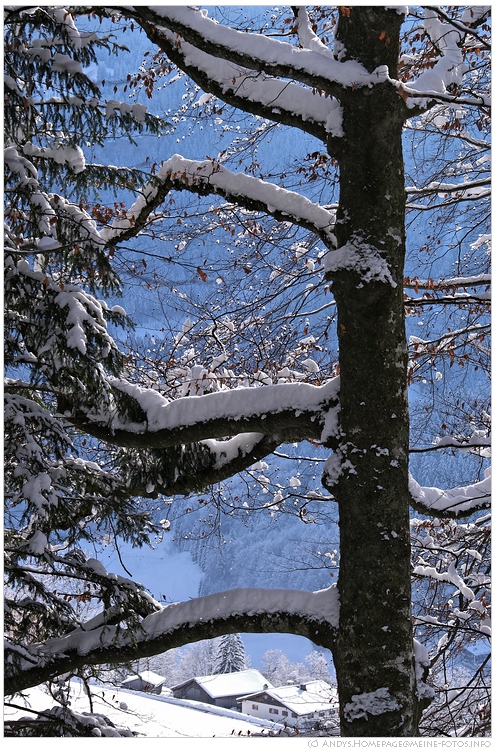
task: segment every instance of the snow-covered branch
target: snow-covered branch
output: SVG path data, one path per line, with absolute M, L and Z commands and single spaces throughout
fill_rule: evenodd
M 447 354 L 452 357 L 453 352 L 471 343 L 481 340 L 490 333 L 490 325 L 486 325 L 476 324 L 465 328 L 447 332 L 443 335 L 435 339 L 425 340 L 415 336 L 410 336 L 409 341 L 416 357 L 422 355 L 435 353 L 436 355 Z
M 489 286 L 491 283 L 491 274 L 484 274 L 476 276 L 442 278 L 437 281 L 430 279 L 423 279 L 406 277 L 404 280 L 404 287 L 412 289 L 443 290 L 458 288 L 465 288 L 483 286 Z
M 437 56 L 433 66 L 426 67 L 416 80 L 405 84 L 396 82 L 398 89 L 409 107 L 428 107 L 433 102 L 438 101 L 456 103 L 473 106 L 490 106 L 490 101 L 485 95 L 470 91 L 464 93 L 462 89 L 464 77 L 468 70 L 465 60 L 465 54 L 463 48 L 467 37 L 470 33 L 467 17 L 464 23 L 452 23 L 445 13 L 438 13 L 436 7 L 424 7 L 424 29 L 435 48 Z M 484 7 L 482 16 L 488 11 Z
M 406 307 L 418 307 L 430 305 L 463 305 L 472 304 L 477 305 L 490 303 L 491 295 L 489 292 L 484 292 L 479 294 L 464 294 L 450 295 L 439 297 L 426 296 L 418 298 L 412 298 L 406 297 L 405 300 Z
M 488 289 L 491 285 L 491 274 L 483 274 L 478 276 L 458 277 L 436 280 L 432 279 L 404 278 L 404 289 L 413 289 L 417 293 L 421 290 L 425 290 L 425 294 L 420 297 L 413 297 L 405 296 L 406 307 L 410 307 L 437 304 L 447 305 L 468 304 L 490 304 L 491 294 Z M 476 293 L 459 292 L 455 290 L 461 289 L 476 288 L 484 286 L 484 291 Z M 434 297 L 432 294 L 443 291 L 452 293 Z
M 346 88 L 367 87 L 387 80 L 387 68 L 380 68 L 371 73 L 360 63 L 353 60 L 342 62 L 312 49 L 302 49 L 290 44 L 258 34 L 242 32 L 218 23 L 207 16 L 207 11 L 188 7 L 143 7 L 135 6 L 132 12 L 134 16 L 154 24 L 159 34 L 162 30 L 170 30 L 198 48 L 205 50 L 214 57 L 228 60 L 251 70 L 267 72 L 272 75 L 295 80 L 311 87 L 317 87 L 333 95 Z M 182 45 L 181 40 L 177 40 L 176 45 Z
M 335 241 L 332 229 L 334 224 L 334 213 L 312 202 L 300 194 L 280 187 L 272 183 L 240 173 L 234 173 L 213 160 L 203 161 L 194 161 L 175 154 L 163 163 L 155 179 L 149 183 L 125 217 L 114 221 L 112 226 L 102 232 L 108 243 L 126 240 L 144 226 L 151 214 L 160 205 L 171 190 L 184 190 L 202 195 L 218 194 L 230 202 L 238 205 L 250 211 L 260 211 L 271 215 L 281 221 L 288 221 L 303 227 L 315 233 L 329 246 L 334 246 Z
M 127 452 L 120 463 L 121 492 L 126 496 L 149 497 L 187 495 L 193 492 L 200 492 L 245 470 L 258 461 L 269 455 L 283 442 L 287 439 L 282 432 L 273 436 L 260 433 L 242 433 L 228 440 L 207 440 L 157 451 L 148 452 L 141 450 L 136 453 L 135 460 Z
M 7 646 L 7 654 L 5 692 L 10 695 L 83 665 L 120 663 L 150 656 L 196 641 L 236 632 L 273 632 L 298 634 L 327 647 L 335 642 L 339 613 L 339 598 L 336 585 L 328 589 L 312 592 L 283 589 L 236 589 L 166 606 L 142 619 L 139 626 L 128 631 L 116 625 L 101 624 L 100 617 L 66 635 L 23 650 Z
M 491 480 L 489 476 L 481 481 L 468 486 L 444 490 L 433 487 L 421 487 L 411 476 L 409 482 L 409 488 L 412 500 L 412 504 L 415 509 L 424 514 L 443 517 L 456 518 L 473 514 L 475 511 L 491 507 Z
M 336 435 L 339 379 L 333 378 L 321 387 L 303 383 L 288 383 L 252 388 L 240 388 L 197 396 L 189 396 L 171 401 L 156 391 L 138 386 L 123 380 L 109 379 L 113 389 L 133 400 L 140 411 L 140 421 L 128 421 L 117 410 L 109 409 L 98 414 L 78 415 L 65 414 L 67 419 L 96 437 L 117 445 L 139 448 L 163 448 L 213 438 L 219 439 L 244 432 L 274 435 L 281 434 L 293 439 L 322 438 L 328 440 Z
M 460 21 L 450 17 L 448 13 L 440 7 L 432 6 L 424 6 L 425 10 L 435 12 L 438 17 L 443 20 L 466 36 L 472 37 L 475 42 L 475 47 L 489 52 L 491 48 L 487 41 L 474 30 L 486 20 L 491 12 L 491 6 L 479 6 L 468 6 L 464 12 Z
M 445 198 L 450 195 L 457 203 L 460 200 L 469 200 L 489 197 L 491 193 L 490 187 L 491 183 L 490 179 L 486 178 L 481 178 L 476 180 L 466 181 L 462 183 L 452 183 L 432 182 L 422 188 L 410 187 L 406 188 L 406 194 L 418 197 L 422 197 L 430 195 L 439 195 Z
M 328 134 L 338 137 L 342 136 L 342 111 L 336 99 L 322 97 L 319 92 L 291 81 L 268 75 L 265 71 L 258 71 L 243 67 L 208 53 L 202 46 L 197 47 L 183 40 L 179 44 L 176 33 L 164 28 L 160 29 L 140 18 L 139 21 L 151 41 L 164 51 L 170 59 L 205 91 L 225 102 L 257 116 L 300 129 L 323 141 Z
M 333 52 L 324 44 L 314 32 L 311 26 L 308 15 L 307 10 L 305 6 L 298 7 L 293 7 L 296 23 L 298 39 L 300 44 L 303 49 L 308 49 L 328 57 L 334 60 Z

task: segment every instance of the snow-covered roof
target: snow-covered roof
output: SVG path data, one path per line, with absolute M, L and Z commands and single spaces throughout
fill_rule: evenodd
M 122 686 L 134 682 L 138 678 L 144 682 L 152 685 L 156 687 L 163 684 L 166 678 L 158 674 L 151 671 L 142 671 L 137 674 L 131 675 L 122 682 Z
M 194 681 L 204 689 L 211 698 L 217 698 L 225 696 L 242 695 L 259 691 L 274 688 L 271 684 L 260 672 L 254 669 L 249 669 L 236 672 L 196 677 L 192 680 L 188 680 L 172 688 L 175 689 L 185 685 L 190 682 Z
M 290 685 L 262 690 L 265 694 L 287 707 L 290 711 L 296 714 L 303 715 L 319 711 L 324 711 L 329 709 L 330 704 L 336 705 L 337 694 L 336 690 L 323 680 L 317 680 L 304 683 L 304 687 L 300 685 Z M 253 697 L 257 693 L 249 695 L 243 696 L 242 700 Z

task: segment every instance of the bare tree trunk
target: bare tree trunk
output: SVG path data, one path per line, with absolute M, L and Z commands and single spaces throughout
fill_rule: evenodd
M 339 251 L 329 270 L 338 307 L 339 358 L 341 378 L 340 409 L 341 449 L 329 465 L 327 483 L 339 503 L 341 561 L 339 587 L 341 606 L 338 639 L 335 656 L 340 699 L 342 736 L 416 736 L 419 716 L 416 703 L 411 611 L 408 469 L 407 355 L 402 284 L 405 249 L 405 200 L 402 143 L 404 104 L 393 85 L 387 84 L 347 92 L 343 100 L 345 137 L 338 154 L 340 169 L 340 199 L 336 230 Z M 339 34 L 349 57 L 361 60 L 370 70 L 387 62 L 392 77 L 397 63 L 400 16 L 383 8 L 354 7 L 339 21 Z

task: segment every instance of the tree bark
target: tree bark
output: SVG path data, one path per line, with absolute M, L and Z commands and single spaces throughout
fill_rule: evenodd
M 407 352 L 404 321 L 403 288 L 405 194 L 402 150 L 403 102 L 392 85 L 388 83 L 346 92 L 342 99 L 345 137 L 339 147 L 340 197 L 336 231 L 341 262 L 330 261 L 330 274 L 338 309 L 339 358 L 341 378 L 340 405 L 341 448 L 328 466 L 324 480 L 339 502 L 341 564 L 338 583 L 341 605 L 335 660 L 339 691 L 342 736 L 417 736 L 419 715 L 416 695 L 411 613 L 408 464 Z M 361 61 L 370 71 L 386 62 L 393 77 L 395 73 L 401 16 L 383 8 L 353 7 L 340 17 L 338 33 L 348 56 Z

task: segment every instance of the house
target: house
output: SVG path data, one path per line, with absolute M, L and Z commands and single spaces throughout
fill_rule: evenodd
M 194 700 L 226 708 L 240 708 L 237 699 L 244 695 L 273 687 L 261 673 L 254 669 L 241 670 L 243 671 L 192 678 L 171 688 L 175 698 Z
M 130 675 L 122 683 L 123 688 L 155 694 L 160 694 L 166 679 L 160 675 L 151 671 L 144 671 L 137 674 Z
M 315 680 L 299 685 L 290 685 L 274 688 L 270 688 L 242 696 L 238 701 L 241 706 L 242 713 L 293 726 L 301 726 L 324 721 L 338 721 L 338 698 L 336 690 L 323 680 Z
M 462 650 L 460 654 L 460 664 L 469 669 L 475 669 L 481 666 L 490 657 L 491 653 L 486 647 L 485 643 L 474 643 L 470 644 L 469 648 L 465 647 Z

